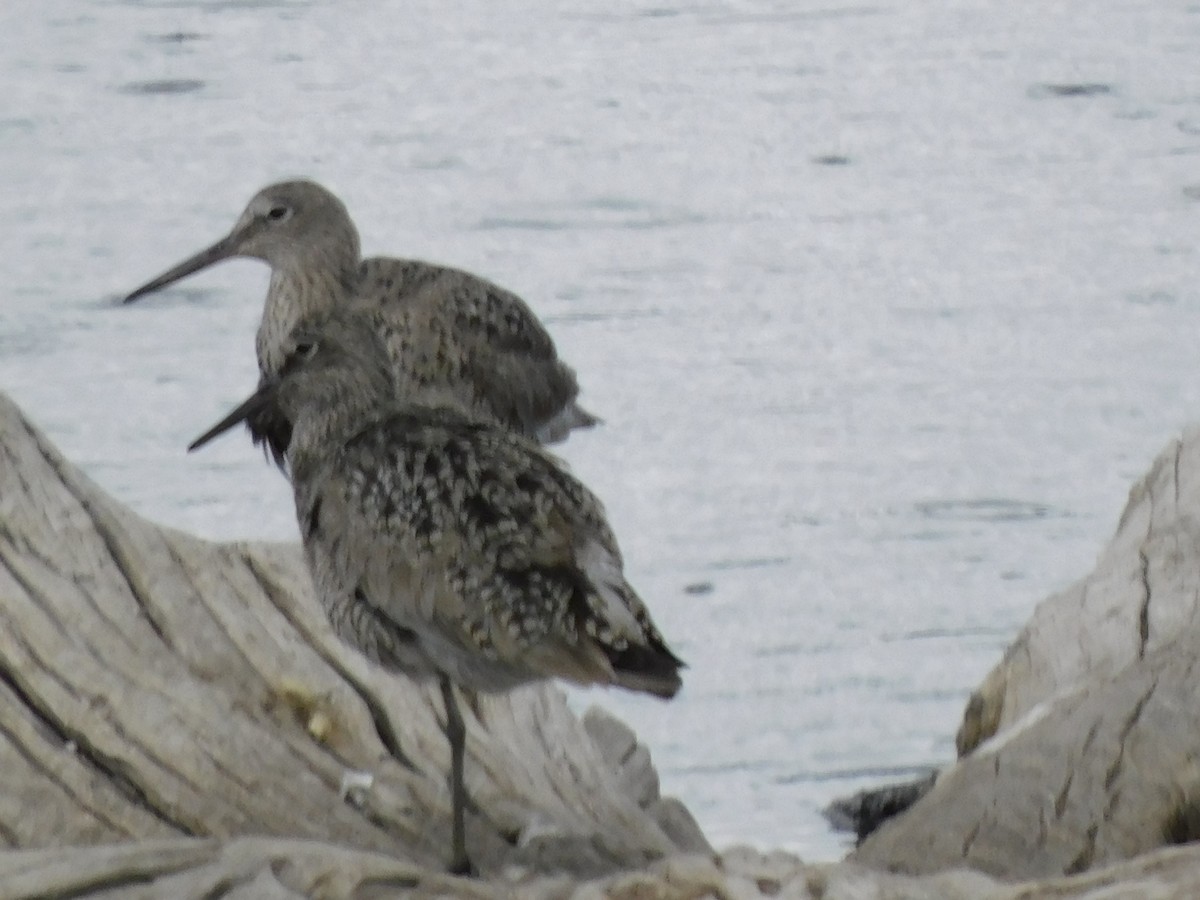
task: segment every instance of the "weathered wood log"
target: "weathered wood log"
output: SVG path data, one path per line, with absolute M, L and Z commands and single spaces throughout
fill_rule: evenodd
M 1160 455 L 1149 474 L 1134 487 L 1117 532 L 1092 575 L 1043 603 L 1002 660 L 971 698 L 958 737 L 962 760 L 941 775 L 932 791 L 866 840 L 853 857 L 866 864 L 915 874 L 966 865 L 1008 879 L 1084 871 L 1158 848 L 1200 839 L 1200 706 L 1196 677 L 1200 639 L 1200 431 L 1192 430 Z
M 297 547 L 262 543 L 215 544 L 148 523 L 113 501 L 63 459 L 7 399 L 0 398 L 0 771 L 0 841 L 18 849 L 191 836 L 275 835 L 331 841 L 436 867 L 446 852 L 449 825 L 440 698 L 373 666 L 333 637 L 313 596 Z M 685 850 L 709 850 L 701 832 L 679 803 L 659 796 L 654 771 L 629 730 L 598 710 L 579 721 L 553 686 L 469 699 L 468 778 L 475 811 L 468 824 L 480 867 L 492 873 L 515 866 L 588 876 L 635 866 Z M 342 785 L 357 772 L 367 773 L 345 802 Z
M 859 844 L 885 822 L 908 809 L 931 789 L 936 782 L 938 772 L 934 771 L 920 778 L 864 789 L 850 796 L 835 799 L 823 811 L 824 816 L 835 830 L 853 833 Z
M 543 900 L 692 900 L 699 898 L 820 900 L 1030 900 L 1053 897 L 1062 900 L 1111 900 L 1115 897 L 1193 900 L 1200 867 L 1200 847 L 1173 848 L 1146 854 L 1116 866 L 1078 876 L 1007 885 L 974 871 L 959 870 L 918 877 L 879 872 L 853 863 L 804 865 L 793 855 L 735 848 L 715 858 L 702 855 L 677 855 L 644 868 L 585 882 L 545 875 L 504 883 L 455 878 L 401 859 L 324 842 L 279 838 L 244 837 L 227 839 L 171 838 L 90 847 L 0 852 L 0 899 L 39 897 L 136 898 L 140 900 L 258 900 L 432 898 Z
M 212 544 L 144 521 L 105 495 L 61 457 L 8 400 L 0 396 L 0 842 L 0 897 L 258 898 L 468 897 L 595 898 L 663 897 L 986 898 L 1114 896 L 1188 897 L 1200 881 L 1200 846 L 1144 851 L 1200 836 L 1194 692 L 1185 692 L 1197 638 L 1183 611 L 1195 595 L 1195 510 L 1200 511 L 1200 434 L 1191 434 L 1135 491 L 1114 545 L 1074 601 L 1137 630 L 1132 652 L 1095 651 L 1122 642 L 1097 638 L 1091 618 L 1076 629 L 1070 599 L 1054 598 L 1041 611 L 1082 649 L 1068 668 L 1034 621 L 971 706 L 1006 728 L 941 777 L 931 793 L 866 843 L 856 862 L 804 866 L 794 855 L 735 848 L 715 856 L 684 807 L 660 794 L 648 754 L 627 727 L 598 709 L 576 719 L 553 686 L 469 701 L 470 837 L 487 880 L 456 879 L 442 873 L 450 819 L 438 698 L 369 664 L 334 638 L 312 596 L 297 548 L 285 544 Z M 1010 885 L 965 865 L 1008 878 L 1085 868 L 1081 875 Z M 1116 594 L 1150 585 L 1153 604 L 1135 590 L 1121 606 Z M 1024 852 L 1034 864 L 1012 864 Z
M 957 739 L 960 756 L 1023 717 L 1035 706 L 1056 695 L 1077 689 L 1080 684 L 1113 675 L 1161 647 L 1173 645 L 1186 637 L 1182 632 L 1200 620 L 1200 428 L 1191 428 L 1161 452 L 1146 475 L 1132 487 L 1116 533 L 1088 576 L 1040 604 L 1024 629 L 970 700 Z

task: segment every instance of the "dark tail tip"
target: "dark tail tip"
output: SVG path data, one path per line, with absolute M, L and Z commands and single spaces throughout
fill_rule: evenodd
M 619 651 L 611 648 L 604 648 L 617 675 L 617 683 L 629 689 L 648 693 L 667 699 L 673 698 L 682 686 L 680 671 L 687 665 L 663 645 L 656 642 L 654 646 L 644 645 L 631 645 Z
M 581 428 L 590 428 L 604 424 L 604 419 L 596 415 L 581 407 L 576 406 L 576 410 L 578 414 L 577 423 L 572 427 Z

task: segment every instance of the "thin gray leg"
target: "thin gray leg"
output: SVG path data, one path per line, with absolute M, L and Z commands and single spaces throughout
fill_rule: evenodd
M 453 806 L 452 851 L 449 871 L 454 874 L 468 875 L 474 873 L 465 846 L 465 813 L 466 797 L 463 772 L 465 741 L 465 726 L 455 698 L 452 683 L 443 675 L 439 681 L 446 714 L 446 732 L 451 752 L 451 767 L 449 781 Z

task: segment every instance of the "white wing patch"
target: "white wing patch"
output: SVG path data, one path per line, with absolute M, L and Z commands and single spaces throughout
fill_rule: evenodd
M 597 614 L 600 636 L 609 633 L 613 636 L 640 643 L 643 639 L 642 629 L 623 596 L 626 584 L 619 559 L 594 537 L 589 537 L 578 550 L 577 563 L 595 588 L 601 604 Z

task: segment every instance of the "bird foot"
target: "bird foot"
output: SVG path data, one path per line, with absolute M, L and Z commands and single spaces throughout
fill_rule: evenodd
M 456 876 L 470 878 L 475 878 L 479 877 L 479 872 L 473 865 L 468 857 L 465 854 L 460 858 L 452 860 L 447 870 L 449 874 Z

